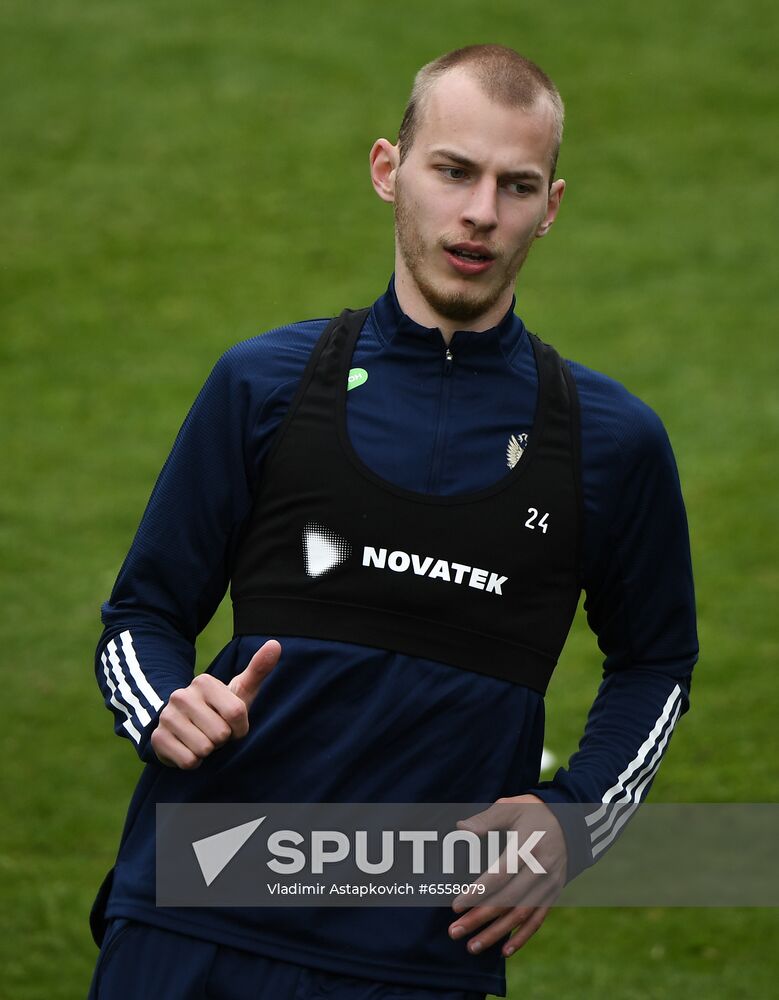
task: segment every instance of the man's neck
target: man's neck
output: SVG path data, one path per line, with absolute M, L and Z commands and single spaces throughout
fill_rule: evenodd
M 474 319 L 466 320 L 451 319 L 440 314 L 429 304 L 411 277 L 400 266 L 395 273 L 395 292 L 400 309 L 412 320 L 422 326 L 439 329 L 447 347 L 457 329 L 482 332 L 497 326 L 510 307 L 513 299 L 513 293 L 510 287 L 506 291 L 491 308 Z

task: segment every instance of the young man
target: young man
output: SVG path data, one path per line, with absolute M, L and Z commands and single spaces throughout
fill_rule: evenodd
M 294 324 L 238 345 L 220 359 L 182 427 L 103 615 L 105 630 L 97 650 L 97 675 L 120 735 L 130 737 L 147 766 L 133 798 L 116 866 L 97 902 L 92 923 L 104 943 L 93 983 L 93 997 L 374 997 L 459 998 L 505 993 L 503 961 L 533 935 L 546 909 L 476 907 L 455 918 L 446 909 L 169 909 L 154 906 L 154 803 L 185 801 L 585 802 L 638 801 L 646 794 L 686 699 L 697 648 L 686 520 L 671 448 L 658 417 L 616 382 L 560 357 L 529 334 L 513 311 L 514 281 L 530 248 L 555 222 L 566 184 L 554 176 L 562 128 L 562 102 L 539 67 L 501 46 L 475 46 L 448 54 L 419 71 L 396 144 L 380 138 L 371 151 L 371 176 L 379 197 L 395 206 L 395 271 L 387 292 L 366 312 Z M 582 588 L 606 666 L 578 753 L 550 782 L 539 782 L 544 690 L 564 642 Z M 194 643 L 231 582 L 236 634 L 205 674 L 193 679 Z M 598 856 L 608 838 L 593 831 L 585 864 Z

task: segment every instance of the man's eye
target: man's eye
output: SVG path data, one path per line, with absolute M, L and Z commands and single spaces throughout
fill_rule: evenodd
M 520 182 L 514 182 L 508 185 L 509 188 L 512 193 L 520 195 L 529 195 L 533 194 L 535 189 L 531 186 Z
M 462 179 L 466 176 L 466 172 L 463 168 L 453 167 L 448 167 L 440 167 L 439 170 L 443 175 L 452 180 L 458 180 Z

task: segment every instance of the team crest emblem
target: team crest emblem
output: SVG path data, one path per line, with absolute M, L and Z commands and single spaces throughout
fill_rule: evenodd
M 527 445 L 528 437 L 527 433 L 522 433 L 518 435 L 510 435 L 506 453 L 506 461 L 509 469 L 513 469 L 521 458 Z

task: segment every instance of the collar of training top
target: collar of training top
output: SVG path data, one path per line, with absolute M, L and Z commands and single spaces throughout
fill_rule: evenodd
M 395 288 L 395 279 L 393 274 L 386 291 L 373 305 L 372 313 L 379 340 L 386 345 L 397 337 L 402 338 L 406 342 L 429 346 L 433 350 L 442 351 L 444 347 L 441 331 L 437 327 L 429 328 L 418 323 L 403 312 L 397 299 Z M 520 344 L 525 333 L 524 322 L 513 312 L 516 300 L 514 296 L 510 307 L 497 325 L 485 331 L 460 330 L 454 333 L 449 347 L 460 356 L 464 352 L 474 355 L 500 351 L 507 357 L 511 356 Z

